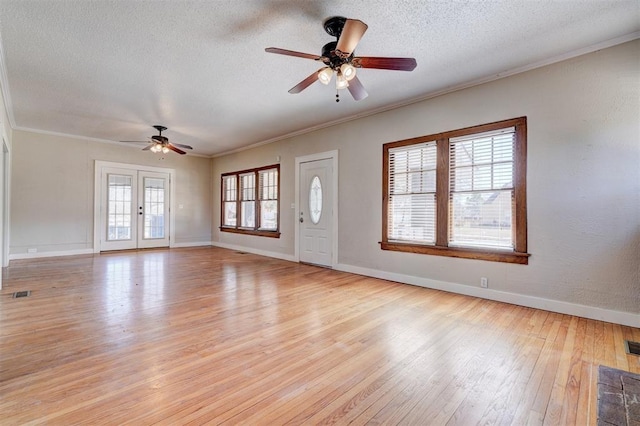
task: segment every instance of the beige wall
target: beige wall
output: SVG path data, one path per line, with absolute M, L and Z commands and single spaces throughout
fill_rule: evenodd
M 182 205 L 183 209 L 175 209 L 175 243 L 182 244 L 209 242 L 211 237 L 211 190 L 210 159 L 192 156 L 166 155 L 162 161 L 159 154 L 141 151 L 140 147 L 131 147 L 14 130 L 14 140 L 12 178 L 11 227 L 10 253 L 14 255 L 26 253 L 28 248 L 36 248 L 38 253 L 55 252 L 66 252 L 93 248 L 94 180 L 95 160 L 169 168 L 176 169 L 174 206 Z
M 593 309 L 625 313 L 623 321 L 640 324 L 640 40 L 632 42 L 415 104 L 237 153 L 213 159 L 213 241 L 218 244 L 271 253 L 279 257 L 293 257 L 295 221 L 290 206 L 294 201 L 294 157 L 332 150 L 339 150 L 339 215 L 338 268 L 471 294 L 562 311 L 567 306 L 585 316 L 598 317 Z M 528 227 L 530 262 L 527 266 L 384 251 L 377 245 L 381 238 L 381 179 L 382 145 L 387 142 L 512 118 L 528 116 Z M 275 163 L 276 156 L 281 156 L 281 239 L 219 233 L 220 173 Z M 478 289 L 480 276 L 489 278 L 489 290 Z

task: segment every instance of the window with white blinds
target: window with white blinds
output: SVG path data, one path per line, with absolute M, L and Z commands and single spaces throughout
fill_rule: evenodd
M 389 187 L 388 230 L 388 236 L 390 240 L 399 241 L 415 241 L 427 244 L 435 244 L 436 209 L 436 164 L 437 156 L 436 143 L 433 141 L 424 143 L 390 149 L 388 157 L 389 176 L 388 183 Z
M 383 200 L 383 230 L 381 249 L 524 264 L 528 264 L 526 212 L 526 117 L 513 119 L 401 141 L 383 144 L 384 173 Z
M 236 208 L 237 206 L 237 175 L 230 175 L 222 178 L 222 217 L 221 222 L 223 226 L 230 226 L 235 227 L 237 218 Z
M 450 216 L 449 239 L 449 246 L 462 246 L 513 249 L 512 220 L 514 189 L 513 171 L 514 167 L 514 149 L 515 127 L 449 139 Z
M 277 230 L 278 226 L 278 171 L 275 169 L 270 169 L 266 170 L 258 171 L 259 177 L 259 182 L 260 192 L 259 197 L 260 219 L 260 229 L 269 230 Z
M 244 233 L 262 236 L 279 237 L 279 165 L 275 165 L 230 173 L 222 174 L 221 205 L 221 223 L 220 230 L 227 232 Z

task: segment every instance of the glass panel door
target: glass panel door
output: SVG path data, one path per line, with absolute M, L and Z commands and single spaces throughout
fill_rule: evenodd
M 139 171 L 139 187 L 142 189 L 138 195 L 139 200 L 138 209 L 139 229 L 138 244 L 138 248 L 165 247 L 169 246 L 169 173 Z
M 132 249 L 137 248 L 137 226 L 138 220 L 136 216 L 137 200 L 137 171 L 125 169 L 105 167 L 101 171 L 101 179 L 100 240 L 100 251 Z

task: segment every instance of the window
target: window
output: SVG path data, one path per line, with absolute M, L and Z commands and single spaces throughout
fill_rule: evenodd
M 384 144 L 383 233 L 381 249 L 524 264 L 528 264 L 526 214 L 526 117 L 509 120 L 407 140 Z
M 221 184 L 221 231 L 272 237 L 279 237 L 279 164 L 255 169 L 223 174 Z

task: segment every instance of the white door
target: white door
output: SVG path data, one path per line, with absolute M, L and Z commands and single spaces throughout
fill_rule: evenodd
M 300 163 L 299 208 L 298 224 L 299 228 L 299 261 L 328 267 L 332 267 L 333 227 L 333 213 L 332 209 L 333 195 L 333 159 L 328 159 Z
M 104 167 L 101 173 L 101 238 L 100 251 L 160 247 L 169 247 L 169 187 L 170 181 L 168 173 Z

